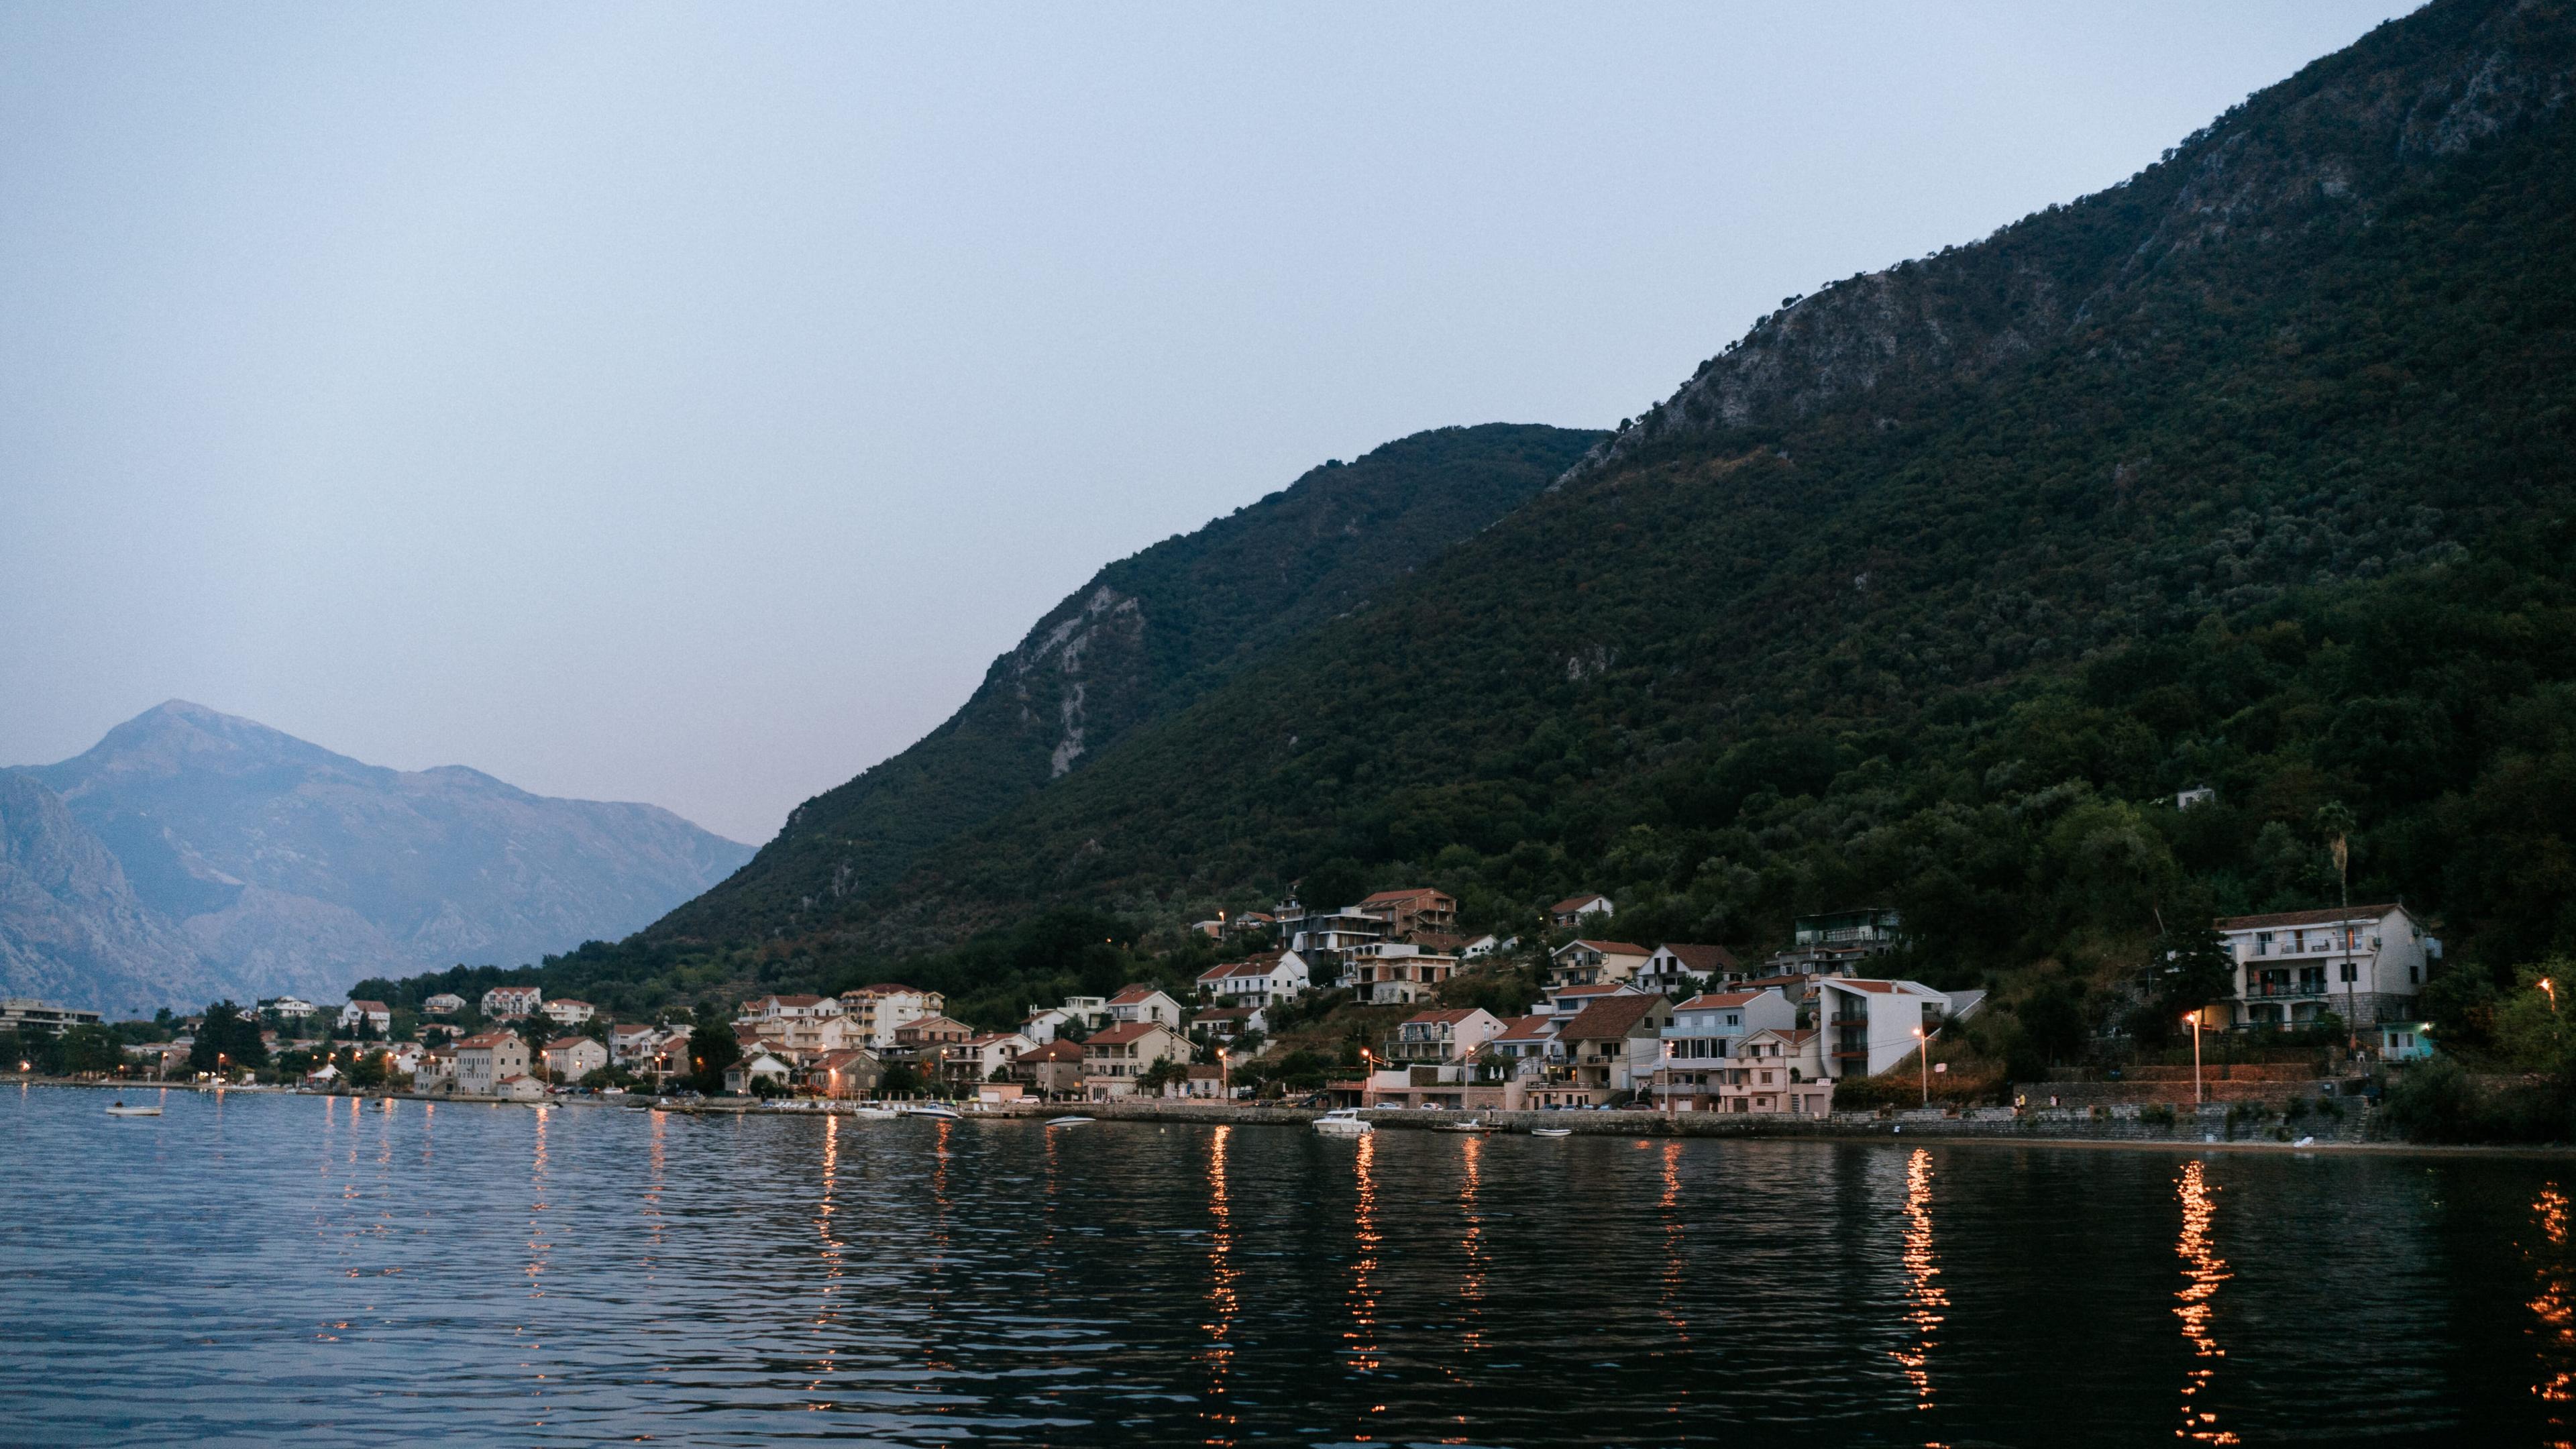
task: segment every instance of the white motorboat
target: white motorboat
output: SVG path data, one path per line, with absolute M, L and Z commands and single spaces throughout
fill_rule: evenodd
M 107 1115 L 119 1117 L 157 1117 L 162 1115 L 163 1110 L 159 1105 L 143 1106 L 129 1106 L 118 1100 L 106 1109 Z
M 1541 1127 L 1532 1129 L 1530 1135 L 1543 1138 L 1564 1138 L 1571 1135 L 1571 1129 L 1556 1127 Z
M 1047 1128 L 1067 1127 L 1091 1124 L 1096 1120 L 1090 1116 L 1078 1115 L 1067 1115 L 1051 1119 L 1044 1124 Z
M 913 1104 L 906 1109 L 906 1115 L 943 1120 L 961 1120 L 961 1114 L 954 1108 L 944 1103 L 927 1102 Z
M 849 1115 L 860 1118 L 879 1119 L 890 1119 L 902 1115 L 897 1108 L 883 1104 L 863 1103 L 850 1109 Z
M 1375 1129 L 1370 1121 L 1359 1115 L 1359 1109 L 1343 1108 L 1329 1111 L 1312 1122 L 1313 1129 L 1325 1135 L 1353 1137 L 1372 1133 Z

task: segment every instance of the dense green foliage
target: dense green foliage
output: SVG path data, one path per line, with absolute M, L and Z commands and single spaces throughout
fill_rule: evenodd
M 1111 564 L 1039 621 L 1018 649 L 996 661 L 980 689 L 955 715 L 914 746 L 798 808 L 779 837 L 730 880 L 650 929 L 653 940 L 750 938 L 829 924 L 898 880 L 923 851 L 1008 811 L 1139 728 L 1168 717 L 1318 622 L 1354 609 L 1538 492 L 1603 435 L 1596 432 L 1500 424 L 1434 430 L 1387 444 L 1348 464 L 1332 461 L 1235 514 Z
M 2450 0 L 2382 30 L 2241 107 L 2126 184 L 1931 258 L 1830 288 L 1759 325 L 1576 476 L 1406 576 L 1384 569 L 1368 608 L 1320 618 L 1163 703 L 1066 777 L 924 851 L 901 881 L 796 918 L 735 913 L 729 943 L 655 938 L 550 961 L 547 989 L 650 1006 L 715 990 L 905 978 L 951 991 L 956 1015 L 991 1024 L 1059 991 L 1184 976 L 1199 955 L 1180 923 L 1289 890 L 1432 883 L 1458 894 L 1470 928 L 1526 928 L 1540 903 L 1582 888 L 1615 895 L 1621 935 L 1776 946 L 1794 913 L 1873 903 L 1902 908 L 1914 943 L 1890 968 L 1949 985 L 2004 978 L 2009 997 L 1984 1031 L 2019 1071 L 2063 1061 L 2115 1012 L 2167 1014 L 2193 985 L 2145 970 L 2214 913 L 2331 902 L 2326 822 L 2349 817 L 2354 898 L 2397 898 L 2442 921 L 2458 963 L 2435 998 L 2447 1040 L 2472 1049 L 2522 961 L 2576 944 L 2576 533 L 2569 514 L 2576 449 L 2576 117 L 2565 104 L 2576 33 L 2563 9 Z M 2216 801 L 2181 811 L 2173 793 L 2207 784 Z

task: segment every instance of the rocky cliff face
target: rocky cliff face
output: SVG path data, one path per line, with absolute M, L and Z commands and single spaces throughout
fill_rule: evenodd
M 2392 196 L 2424 170 L 2483 141 L 2557 116 L 2576 92 L 2576 64 L 2563 4 L 2529 0 L 2516 4 L 2446 3 L 2380 31 L 2229 112 L 2126 183 L 2001 229 L 1986 241 L 1829 284 L 1767 316 L 1664 400 L 1586 454 L 1558 485 L 1739 430 L 1787 424 L 1856 400 L 1893 382 L 1943 373 L 1968 381 L 2090 329 L 2105 331 L 2104 345 L 2137 345 L 2107 332 L 2130 311 L 2132 295 L 2193 253 L 2235 238 L 2286 248 L 2330 244 L 2338 234 L 2373 225 Z
M 119 726 L 83 756 L 10 776 L 37 789 L 92 848 L 85 855 L 59 843 L 50 858 L 89 862 L 64 878 L 79 881 L 102 938 L 130 941 L 132 950 L 47 955 L 52 967 L 12 969 L 9 984 L 81 1002 L 93 996 L 77 986 L 121 959 L 127 977 L 187 988 L 152 1004 L 201 1004 L 205 986 L 246 999 L 288 992 L 330 1000 L 356 979 L 473 963 L 515 964 L 630 932 L 739 867 L 751 852 L 653 806 L 540 798 L 461 766 L 407 773 L 363 764 L 246 720 L 175 700 Z M 27 913 L 0 906 L 0 928 L 62 936 L 29 896 Z M 30 821 L 55 818 L 30 799 L 21 806 Z M 113 888 L 95 869 L 100 859 L 115 867 Z
M 891 885 L 922 853 L 1080 771 L 1133 730 L 1171 715 L 1311 626 L 1360 607 L 1434 557 L 1528 500 L 1601 434 L 1543 427 L 1493 425 L 1438 430 L 1390 443 L 1349 464 L 1331 463 L 1232 515 L 1111 565 L 1040 618 L 955 715 L 910 749 L 801 806 L 750 868 L 653 927 L 657 938 L 734 939 L 825 924 Z
M 0 992 L 147 1016 L 155 1006 L 205 998 L 219 988 L 184 936 L 137 897 L 115 856 L 75 820 L 58 796 L 23 771 L 0 771 Z

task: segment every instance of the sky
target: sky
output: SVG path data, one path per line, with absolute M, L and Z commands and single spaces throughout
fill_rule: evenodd
M 1429 427 L 1503 420 L 1601 427 L 1649 406 L 1785 296 L 1957 242 L 2126 177 L 2230 105 L 2407 8 L 2380 0 L 2247 0 L 2170 4 L 1463 5 L 52 4 L 0 3 L 0 763 L 52 762 L 165 698 L 189 698 L 379 765 L 467 764 L 542 794 L 655 802 L 747 843 L 767 840 L 793 806 L 911 743 L 965 700 L 993 659 L 1103 564 L 1258 499 L 1314 465 Z

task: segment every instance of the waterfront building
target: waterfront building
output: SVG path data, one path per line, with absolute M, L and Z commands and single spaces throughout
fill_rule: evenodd
M 1135 1094 L 1138 1079 L 1160 1061 L 1172 1058 L 1186 1062 L 1191 1054 L 1189 1044 L 1169 1026 L 1157 1021 L 1145 1020 L 1112 1025 L 1081 1043 L 1084 1091 L 1090 1101 L 1107 1101 Z
M 585 1036 L 567 1036 L 548 1042 L 543 1049 L 543 1064 L 556 1081 L 577 1082 L 590 1072 L 604 1069 L 610 1064 L 608 1048 L 598 1040 Z
M 1386 1061 L 1396 1065 L 1464 1062 L 1478 1055 L 1489 1041 L 1503 1033 L 1504 1022 L 1481 1008 L 1424 1010 L 1399 1023 L 1395 1034 L 1384 1043 Z
M 752 1053 L 726 1069 L 723 1075 L 725 1092 L 736 1095 L 753 1095 L 755 1082 L 766 1081 L 776 1088 L 785 1089 L 790 1085 L 794 1074 L 790 1064 L 770 1052 L 764 1050 Z
M 1083 1095 L 1085 1064 L 1083 1046 L 1072 1041 L 1059 1039 L 1038 1046 L 1019 1055 L 1014 1061 L 1014 1072 L 1041 1098 L 1053 1100 Z
M 1661 1061 L 1661 1033 L 1673 1021 L 1670 1003 L 1659 995 L 1631 993 L 1599 997 L 1559 1028 L 1566 1064 L 1576 1084 L 1599 1094 L 1644 1091 Z
M 516 1032 L 495 1029 L 458 1042 L 455 1048 L 456 1071 L 455 1092 L 465 1096 L 499 1096 L 499 1085 L 505 1078 L 526 1073 L 529 1067 L 529 1056 L 526 1043 Z
M 1712 1070 L 1717 1101 L 1713 1111 L 1821 1117 L 1830 1114 L 1834 1084 L 1826 1070 L 1821 1033 L 1814 1028 L 1770 1028 L 1747 1034 L 1727 1067 Z
M 102 1016 L 100 1012 L 62 1007 L 34 998 L 0 998 L 0 1029 L 59 1036 L 71 1026 L 101 1024 Z
M 2221 918 L 2212 924 L 2237 962 L 2232 994 L 2222 1005 L 2232 1026 L 2250 1029 L 2293 1029 L 2331 1011 L 2355 1029 L 2418 1016 L 2416 1000 L 2443 952 L 2432 926 L 2399 903 Z
M 1827 1035 L 1823 1048 L 1826 1074 L 1837 1078 L 1874 1075 L 1892 1068 L 1916 1051 L 1953 1011 L 1949 995 L 1914 981 L 1871 978 L 1817 978 L 1814 1021 Z
M 1717 1077 L 1737 1054 L 1736 1046 L 1757 1031 L 1794 1028 L 1798 1009 L 1777 987 L 1757 990 L 1703 994 L 1678 1003 L 1673 1007 L 1673 1023 L 1662 1031 L 1662 1058 L 1653 1083 L 1657 1107 L 1677 1111 L 1718 1110 Z
M 895 1045 L 895 1031 L 908 1022 L 943 1011 L 945 1003 L 944 994 L 895 983 L 881 983 L 842 993 L 839 1000 L 859 1029 L 856 1043 L 882 1054 Z

